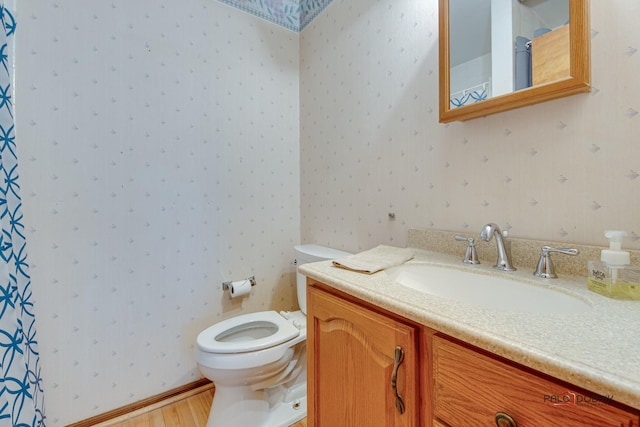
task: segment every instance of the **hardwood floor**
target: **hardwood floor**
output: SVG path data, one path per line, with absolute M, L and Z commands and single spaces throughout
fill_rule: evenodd
M 102 427 L 205 427 L 214 394 L 214 389 L 208 389 L 197 394 L 178 400 L 172 401 L 163 406 L 159 405 L 146 411 L 142 410 L 122 417 L 118 419 L 96 425 Z M 306 418 L 290 427 L 307 427 Z

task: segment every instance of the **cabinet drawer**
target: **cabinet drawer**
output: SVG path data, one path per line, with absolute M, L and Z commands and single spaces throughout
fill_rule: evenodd
M 433 401 L 434 416 L 450 426 L 495 426 L 496 413 L 505 413 L 514 419 L 518 427 L 533 427 L 556 426 L 571 427 L 596 426 L 637 427 L 640 421 L 639 412 L 610 404 L 611 400 L 540 376 L 435 335 L 433 341 L 434 378 Z

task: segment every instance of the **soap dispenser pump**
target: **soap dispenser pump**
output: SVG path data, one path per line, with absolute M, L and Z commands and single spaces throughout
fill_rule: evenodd
M 627 233 L 623 231 L 608 230 L 604 233 L 609 242 L 609 249 L 605 249 L 601 251 L 601 257 L 600 261 L 588 261 L 588 288 L 592 291 L 611 298 L 630 300 L 640 300 L 640 268 L 630 265 L 630 253 L 622 250 L 622 242 Z

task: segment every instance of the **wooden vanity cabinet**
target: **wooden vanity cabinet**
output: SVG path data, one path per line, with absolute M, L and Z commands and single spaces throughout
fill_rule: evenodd
M 521 427 L 615 427 L 640 427 L 640 411 L 613 402 L 616 396 L 601 397 L 444 335 L 427 327 L 416 324 L 309 279 L 307 296 L 308 354 L 308 425 L 312 427 L 411 426 L 456 427 L 478 426 Z M 401 415 L 395 406 L 395 392 L 390 384 L 394 369 L 394 351 L 398 346 L 403 349 L 404 359 L 397 372 L 397 390 L 404 400 L 405 412 Z
M 373 427 L 380 426 L 417 427 L 419 418 L 418 397 L 419 382 L 417 361 L 419 331 L 417 326 L 395 319 L 312 286 L 308 286 L 307 296 L 308 354 L 308 413 L 307 422 L 310 427 L 362 426 Z M 397 408 L 403 406 L 403 413 Z
M 434 415 L 444 426 L 475 426 L 528 427 L 582 427 L 586 426 L 609 427 L 637 427 L 640 420 L 637 411 L 629 411 L 613 405 L 610 397 L 597 396 L 592 393 L 550 378 L 484 352 L 475 350 L 465 344 L 452 341 L 446 337 L 435 335 L 432 339 L 433 363 L 433 382 L 432 401 Z M 496 422 L 497 418 L 501 419 L 502 425 Z

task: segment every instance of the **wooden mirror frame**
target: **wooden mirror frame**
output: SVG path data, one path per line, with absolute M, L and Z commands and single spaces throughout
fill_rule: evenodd
M 449 19 L 449 0 L 439 0 L 439 99 L 440 123 L 446 123 L 456 121 L 463 121 L 567 96 L 592 90 L 591 89 L 589 0 L 569 0 L 570 34 L 570 76 L 559 80 L 523 89 L 510 93 L 490 98 L 486 100 L 452 109 L 450 105 L 450 60 Z

